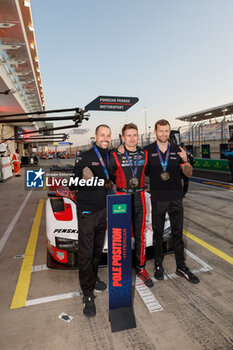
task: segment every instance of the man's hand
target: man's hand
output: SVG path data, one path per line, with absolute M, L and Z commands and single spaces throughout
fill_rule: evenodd
M 124 144 L 123 146 L 122 144 L 117 148 L 119 149 L 117 149 L 119 153 L 124 154 L 125 152 Z
M 180 147 L 179 147 L 181 151 L 182 152 L 177 152 L 180 157 L 181 157 L 184 162 L 187 162 L 188 160 L 186 151 L 184 150 Z
M 92 178 L 94 175 L 92 171 L 89 167 L 85 167 L 82 172 L 82 178 L 86 180 L 87 182 L 87 180 Z
M 182 152 L 177 152 L 177 153 L 180 157 L 183 160 L 184 164 L 181 164 L 181 168 L 183 173 L 184 173 L 185 176 L 190 177 L 192 174 L 192 167 L 188 160 L 187 154 L 185 150 L 180 147 L 179 147 L 181 151 Z

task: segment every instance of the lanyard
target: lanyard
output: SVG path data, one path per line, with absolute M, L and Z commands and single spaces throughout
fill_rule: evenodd
M 138 150 L 137 153 L 137 155 L 135 168 L 133 169 L 134 164 L 131 163 L 127 152 L 125 148 L 125 152 L 124 154 L 126 158 L 128 163 L 130 166 L 133 177 L 136 177 L 137 172 L 138 168 L 139 154 Z
M 164 162 L 159 148 L 157 144 L 157 142 L 155 142 L 155 143 L 159 157 L 160 161 L 162 167 L 164 172 L 166 172 L 166 169 L 168 164 L 168 160 L 170 153 L 170 147 L 169 142 L 167 148 L 165 161 Z
M 94 149 L 101 164 L 106 178 L 109 179 L 109 174 L 105 164 L 101 155 L 97 147 L 94 144 Z M 107 165 L 109 169 L 109 156 L 108 152 L 106 152 L 106 155 Z

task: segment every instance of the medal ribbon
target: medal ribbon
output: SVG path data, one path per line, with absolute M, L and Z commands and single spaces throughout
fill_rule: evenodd
M 97 147 L 95 146 L 97 145 L 94 145 L 94 149 L 101 164 L 106 178 L 107 179 L 111 178 L 109 176 L 109 175 L 108 171 L 101 155 Z M 106 155 L 107 165 L 109 169 L 109 156 L 108 152 L 106 152 Z
M 167 148 L 165 161 L 164 162 L 159 148 L 157 144 L 157 142 L 155 142 L 156 146 L 160 161 L 162 167 L 164 172 L 166 172 L 166 169 L 168 164 L 168 160 L 170 153 L 170 147 L 169 142 Z
M 134 164 L 132 164 L 129 158 L 128 153 L 125 148 L 125 152 L 124 154 L 126 158 L 128 163 L 130 166 L 133 177 L 136 177 L 137 172 L 138 168 L 139 154 L 138 150 L 137 152 L 137 155 L 135 168 L 133 169 Z

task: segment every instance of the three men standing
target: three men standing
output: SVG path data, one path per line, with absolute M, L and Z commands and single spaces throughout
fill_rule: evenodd
M 149 175 L 152 206 L 152 220 L 155 263 L 154 277 L 159 280 L 165 279 L 162 263 L 163 257 L 163 235 L 166 211 L 170 218 L 173 244 L 177 266 L 176 273 L 184 277 L 191 283 L 198 283 L 199 279 L 192 273 L 185 264 L 184 251 L 184 244 L 182 236 L 183 228 L 183 216 L 182 191 L 180 167 L 187 178 L 192 175 L 192 167 L 188 161 L 186 151 L 174 144 L 169 142 L 170 130 L 170 123 L 165 120 L 159 120 L 155 125 L 155 133 L 157 140 L 142 151 L 138 146 L 138 130 L 136 125 L 132 123 L 125 125 L 122 130 L 122 139 L 125 145 L 110 154 L 108 149 L 110 145 L 111 131 L 107 125 L 100 125 L 96 128 L 95 137 L 96 144 L 90 150 L 81 154 L 75 167 L 75 175 L 86 180 L 94 176 L 105 180 L 105 187 L 91 187 L 83 186 L 78 189 L 77 204 L 79 233 L 78 250 L 79 274 L 80 283 L 84 296 L 84 314 L 89 317 L 95 316 L 96 312 L 94 300 L 94 289 L 105 290 L 107 285 L 98 279 L 97 273 L 103 247 L 106 228 L 106 197 L 113 184 L 111 179 L 115 177 L 117 194 L 132 194 L 132 221 L 135 240 L 136 273 L 148 287 L 152 287 L 154 283 L 145 269 L 145 224 L 146 214 L 145 191 L 145 174 Z

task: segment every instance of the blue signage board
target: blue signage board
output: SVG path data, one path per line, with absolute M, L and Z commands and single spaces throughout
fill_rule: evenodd
M 67 142 L 58 142 L 58 145 L 69 145 L 73 143 Z
M 107 197 L 108 236 L 108 267 L 109 301 L 109 312 L 112 331 L 114 332 L 131 328 L 135 328 L 136 324 L 132 308 L 132 273 L 131 250 L 131 195 L 111 195 Z

